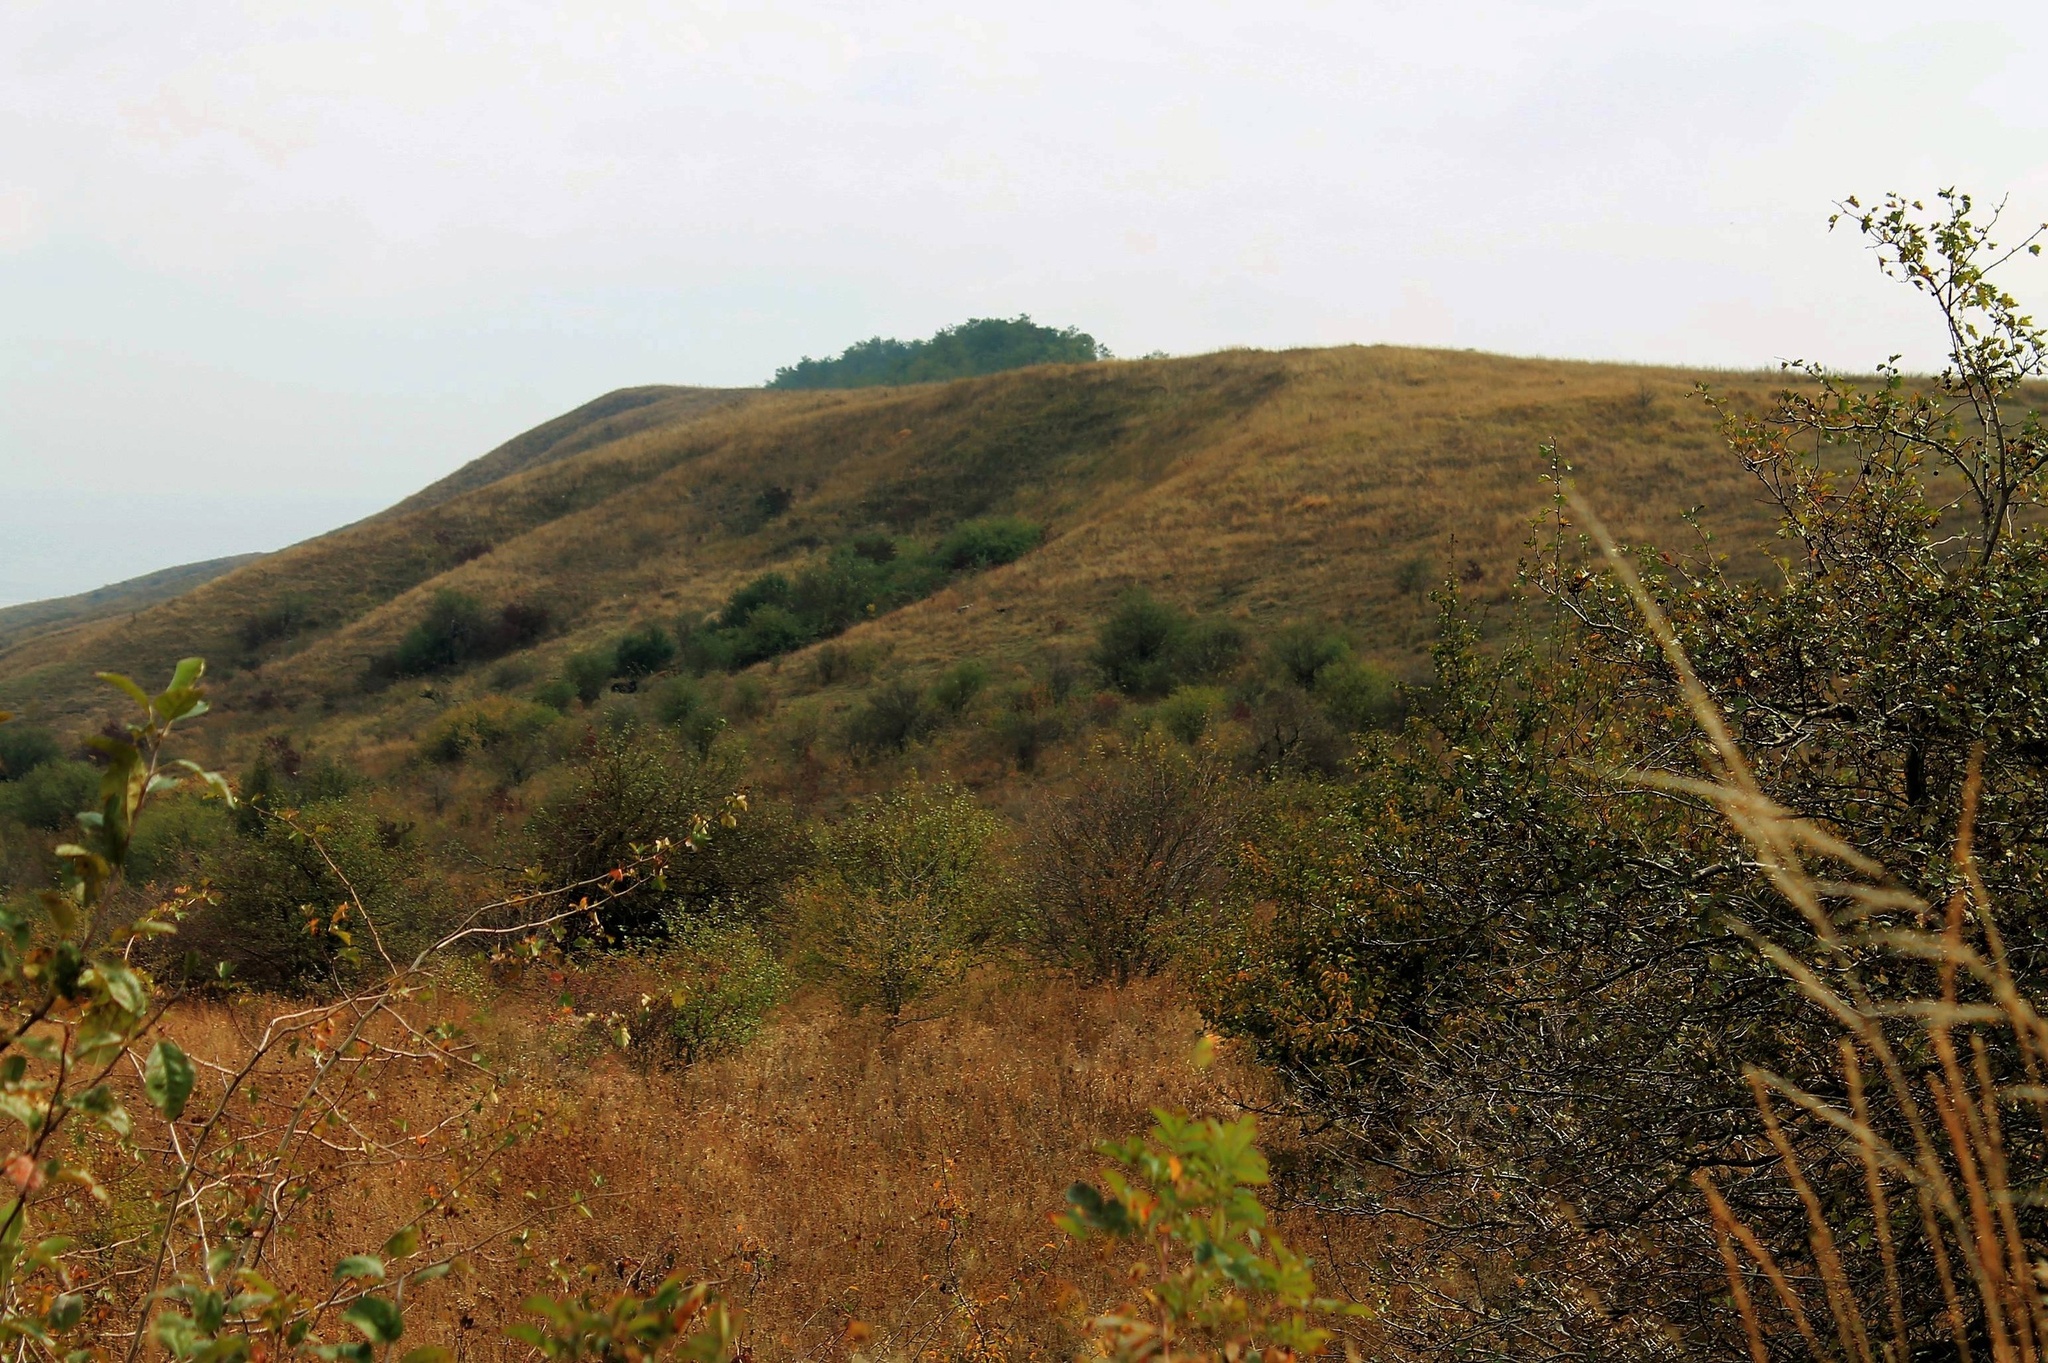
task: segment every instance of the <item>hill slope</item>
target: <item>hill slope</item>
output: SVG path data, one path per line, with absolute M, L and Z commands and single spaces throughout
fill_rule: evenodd
M 69 596 L 28 602 L 0 609 L 0 651 L 34 636 L 138 610 L 172 598 L 263 556 L 259 553 L 248 553 L 170 567 Z
M 1706 525 L 1752 556 L 1768 523 L 1745 474 L 1722 452 L 1711 414 L 1688 395 L 1699 375 L 1673 370 L 1521 360 L 1476 354 L 1356 347 L 1036 368 L 942 385 L 829 392 L 626 389 L 544 425 L 381 515 L 254 562 L 124 620 L 18 643 L 0 653 L 0 701 L 24 702 L 53 722 L 84 722 L 98 711 L 89 671 L 110 666 L 153 678 L 183 654 L 202 652 L 230 676 L 219 695 L 224 711 L 317 707 L 306 715 L 367 718 L 403 699 L 362 688 L 367 659 L 394 644 L 442 587 L 547 610 L 557 634 L 537 647 L 536 667 L 630 622 L 715 607 L 738 582 L 867 530 L 933 537 L 966 517 L 1007 512 L 1045 523 L 1048 543 L 1024 559 L 856 628 L 848 638 L 888 644 L 910 670 L 964 656 L 1017 659 L 1058 640 L 1078 641 L 1119 592 L 1137 583 L 1193 608 L 1239 617 L 1255 628 L 1299 616 L 1340 620 L 1374 655 L 1402 667 L 1428 632 L 1407 564 L 1455 570 L 1479 598 L 1501 595 L 1544 496 L 1540 442 L 1556 439 L 1586 489 L 1625 535 L 1681 543 L 1683 510 L 1703 505 Z M 1761 389 L 1762 381 L 1720 376 L 1716 386 Z M 763 494 L 786 489 L 786 511 Z

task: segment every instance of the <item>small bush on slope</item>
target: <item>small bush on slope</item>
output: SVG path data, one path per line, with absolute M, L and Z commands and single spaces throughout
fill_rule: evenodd
M 966 792 L 944 785 L 929 787 L 917 782 L 858 806 L 842 823 L 824 829 L 818 837 L 817 869 L 791 890 L 789 904 L 804 955 L 852 1007 L 877 1009 L 894 1024 L 907 1007 L 960 981 L 981 947 L 1002 930 L 1009 889 L 994 856 L 1001 825 Z
M 1070 788 L 1048 795 L 1037 809 L 1025 847 L 1026 930 L 1036 951 L 1048 962 L 1078 971 L 1086 979 L 1122 985 L 1163 968 L 1174 949 L 1176 936 L 1193 933 L 1198 908 L 1222 892 L 1226 853 L 1233 833 L 1232 796 L 1224 773 L 1210 754 L 1192 754 L 1150 735 L 1126 750 L 1097 749 Z

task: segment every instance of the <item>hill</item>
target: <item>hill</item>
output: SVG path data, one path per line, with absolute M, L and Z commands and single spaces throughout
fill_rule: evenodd
M 263 556 L 255 552 L 170 567 L 73 595 L 28 602 L 0 609 L 0 651 L 34 636 L 140 610 L 183 593 Z
M 1236 619 L 1255 632 L 1303 617 L 1346 629 L 1362 653 L 1398 671 L 1414 669 L 1428 638 L 1427 582 L 1450 570 L 1481 600 L 1504 600 L 1532 518 L 1545 506 L 1541 442 L 1555 440 L 1589 493 L 1629 536 L 1677 544 L 1688 507 L 1752 561 L 1768 522 L 1745 475 L 1723 452 L 1711 413 L 1691 396 L 1697 372 L 1402 349 L 1356 347 L 1034 368 L 941 385 L 806 392 L 634 389 L 612 394 L 518 438 L 386 513 L 250 563 L 120 620 L 17 641 L 0 652 L 0 698 L 63 726 L 93 723 L 103 702 L 88 674 L 106 666 L 153 677 L 194 651 L 213 659 L 225 714 L 297 713 L 296 725 L 364 732 L 417 701 L 416 688 L 365 689 L 368 661 L 397 643 L 442 589 L 544 612 L 552 630 L 526 660 L 529 675 L 633 623 L 714 608 L 741 582 L 867 532 L 932 538 L 968 517 L 1025 516 L 1047 527 L 1045 545 L 1022 559 L 854 628 L 845 642 L 872 645 L 913 676 L 966 656 L 1011 666 L 1051 648 L 1077 647 L 1120 593 L 1138 584 L 1188 608 Z M 801 690 L 806 669 L 774 662 L 756 668 L 776 695 Z M 1716 374 L 1717 385 L 1762 390 L 1763 380 Z

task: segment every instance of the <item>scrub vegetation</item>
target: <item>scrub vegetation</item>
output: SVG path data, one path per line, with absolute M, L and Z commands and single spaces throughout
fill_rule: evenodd
M 1997 281 L 2037 240 L 1998 243 L 1972 203 L 1844 203 L 1841 218 L 1939 312 L 1956 346 L 1944 374 L 1716 376 L 1377 349 L 1033 368 L 896 392 L 634 393 L 575 412 L 387 515 L 238 568 L 120 623 L 35 636 L 0 655 L 0 691 L 26 713 L 0 725 L 0 1112 L 11 1201 L 0 1229 L 0 1320 L 25 1357 L 739 1359 L 1631 1358 L 2026 1359 L 2046 1351 L 2042 963 L 2048 944 L 2046 338 Z

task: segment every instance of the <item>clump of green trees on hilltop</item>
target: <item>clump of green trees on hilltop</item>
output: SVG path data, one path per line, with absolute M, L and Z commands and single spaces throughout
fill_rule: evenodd
M 817 360 L 807 356 L 794 365 L 781 367 L 767 386 L 776 389 L 844 388 L 933 382 L 989 374 L 1039 364 L 1086 363 L 1111 357 L 1108 348 L 1075 327 L 1057 328 L 1042 325 L 1021 314 L 1014 319 L 980 318 L 940 330 L 928 340 L 905 341 L 878 336 L 852 344 L 837 357 Z

